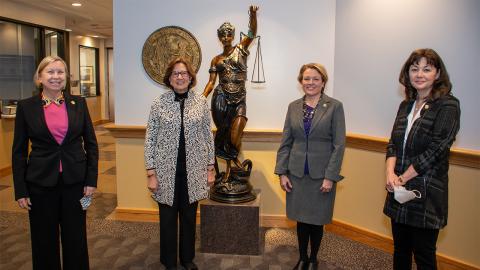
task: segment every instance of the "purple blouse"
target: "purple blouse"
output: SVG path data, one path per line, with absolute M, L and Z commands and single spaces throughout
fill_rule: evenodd
M 308 138 L 310 131 L 310 129 L 312 124 L 313 116 L 315 112 L 315 108 L 311 107 L 306 104 L 304 104 L 304 116 L 303 121 L 304 125 L 305 135 L 307 139 L 307 148 L 308 146 Z M 304 174 L 307 175 L 309 174 L 309 168 L 308 161 L 308 157 L 306 156 L 304 171 Z

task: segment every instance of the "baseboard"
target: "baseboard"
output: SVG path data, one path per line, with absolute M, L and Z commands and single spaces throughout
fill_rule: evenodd
M 335 220 L 330 224 L 325 225 L 325 231 L 331 232 L 346 238 L 359 242 L 378 249 L 382 250 L 389 253 L 393 253 L 393 240 L 390 238 L 362 228 L 349 224 Z
M 0 177 L 2 177 L 12 174 L 12 168 L 11 166 L 7 166 L 3 168 L 0 168 Z
M 261 215 L 260 218 L 261 226 L 264 227 L 269 227 L 288 228 L 292 228 L 296 226 L 296 221 L 290 220 L 283 215 Z
M 331 223 L 326 226 L 326 230 L 335 234 L 372 247 L 382 250 L 391 254 L 393 253 L 393 242 L 392 238 L 384 236 L 368 230 L 349 224 L 339 221 L 335 220 Z M 480 270 L 478 267 L 447 256 L 442 254 L 437 253 L 437 261 L 439 270 Z

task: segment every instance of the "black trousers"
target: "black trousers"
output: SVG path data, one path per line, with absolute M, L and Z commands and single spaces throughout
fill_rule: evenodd
M 166 268 L 175 267 L 177 264 L 177 243 L 179 243 L 179 255 L 181 263 L 186 263 L 193 262 L 195 255 L 195 244 L 196 216 L 198 201 L 191 204 L 178 203 L 171 206 L 163 204 L 159 204 L 160 214 L 160 261 Z M 180 230 L 178 234 L 178 220 L 180 224 Z M 179 239 L 177 242 L 177 235 L 179 235 Z
M 430 229 L 418 228 L 403 224 L 395 223 L 392 219 L 392 231 L 394 243 L 394 270 L 410 270 L 412 267 L 412 253 L 418 270 L 437 270 L 436 255 L 436 243 L 438 238 L 439 230 L 437 229 Z
M 79 201 L 83 196 L 83 183 L 71 185 L 65 185 L 60 174 L 57 186 L 53 187 L 45 187 L 29 184 L 28 187 L 30 199 L 32 204 L 29 212 L 32 252 L 33 269 L 44 270 L 44 269 L 53 270 L 62 269 L 61 264 L 59 239 L 61 235 L 62 258 L 64 270 L 82 270 L 89 269 L 89 265 L 86 228 L 86 211 L 83 210 Z
M 159 204 L 160 228 L 160 261 L 166 268 L 175 267 L 177 264 L 177 243 L 179 243 L 179 255 L 181 263 L 186 263 L 193 262 L 195 255 L 196 211 L 197 213 L 198 202 L 189 203 L 186 170 L 186 166 L 184 159 L 180 158 L 177 163 L 177 169 L 175 179 L 174 201 L 172 206 L 164 204 Z M 180 230 L 178 234 L 178 226 Z M 177 240 L 177 234 L 179 239 Z

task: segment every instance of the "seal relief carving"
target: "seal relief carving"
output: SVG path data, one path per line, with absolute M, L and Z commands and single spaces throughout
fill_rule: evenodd
M 191 62 L 194 72 L 198 72 L 201 64 L 201 51 L 200 46 L 196 39 L 189 31 L 177 26 L 167 26 L 159 29 L 152 33 L 147 39 L 144 44 L 142 52 L 142 62 L 145 70 L 150 77 L 158 83 L 164 85 L 163 79 L 168 63 L 172 60 L 178 57 L 182 57 Z

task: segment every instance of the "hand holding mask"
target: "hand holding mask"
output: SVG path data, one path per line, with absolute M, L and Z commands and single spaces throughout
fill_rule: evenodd
M 408 190 L 403 186 L 394 186 L 394 196 L 395 200 L 402 204 L 416 198 L 421 198 L 421 193 L 417 190 Z
M 92 200 L 92 196 L 85 196 L 80 199 L 80 202 L 83 210 L 87 210 L 88 208 L 91 204 Z

